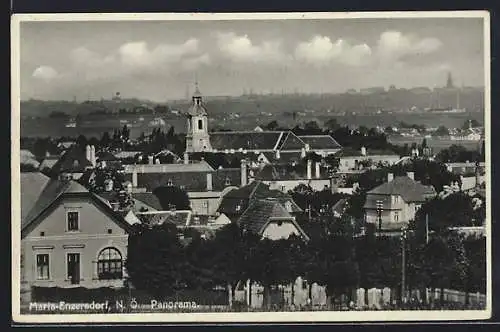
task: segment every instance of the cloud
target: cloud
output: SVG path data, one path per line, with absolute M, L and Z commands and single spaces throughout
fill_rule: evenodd
M 322 65 L 331 63 L 332 61 L 351 66 L 359 66 L 365 64 L 368 60 L 372 53 L 371 48 L 366 44 L 352 45 L 344 39 L 339 39 L 334 42 L 327 36 L 316 35 L 307 42 L 302 42 L 298 44 L 295 50 L 295 58 L 300 61 L 316 65 Z
M 382 61 L 395 61 L 407 57 L 430 54 L 435 52 L 441 48 L 442 43 L 439 39 L 430 37 L 421 39 L 412 35 L 406 35 L 398 31 L 386 31 L 381 34 L 377 44 L 377 54 Z
M 199 41 L 196 39 L 190 39 L 180 45 L 172 44 L 160 44 L 151 49 L 148 47 L 147 43 L 143 41 L 131 42 L 121 45 L 118 51 L 119 57 L 124 65 L 135 67 L 152 67 L 165 64 L 180 62 L 184 59 L 197 54 L 199 51 Z
M 32 74 L 32 77 L 46 81 L 50 81 L 58 77 L 59 75 L 57 71 L 52 67 L 48 66 L 40 66 L 34 70 Z
M 254 45 L 248 35 L 243 35 L 239 36 L 234 33 L 230 32 L 228 33 L 216 33 L 217 45 L 224 56 L 236 62 L 279 62 L 283 61 L 287 58 L 281 48 L 281 41 L 265 41 L 258 45 Z

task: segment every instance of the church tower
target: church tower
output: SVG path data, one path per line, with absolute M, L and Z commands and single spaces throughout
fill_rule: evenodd
M 192 104 L 187 114 L 187 124 L 186 147 L 186 152 L 210 152 L 212 149 L 210 143 L 210 139 L 208 129 L 208 115 L 202 99 L 202 96 L 199 90 L 197 82 L 196 83 L 196 88 L 192 98 Z

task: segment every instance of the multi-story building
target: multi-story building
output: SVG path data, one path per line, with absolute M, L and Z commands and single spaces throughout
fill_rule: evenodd
M 366 223 L 376 224 L 376 229 L 383 231 L 392 231 L 400 230 L 403 226 L 407 226 L 410 221 L 414 219 L 416 213 L 423 203 L 437 195 L 436 191 L 434 187 L 421 184 L 419 181 L 415 181 L 413 172 L 408 172 L 406 176 L 399 176 L 395 177 L 392 173 L 388 173 L 388 181 L 367 192 L 366 202 L 364 206 Z

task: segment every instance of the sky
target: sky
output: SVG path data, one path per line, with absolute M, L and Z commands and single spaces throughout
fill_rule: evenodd
M 378 86 L 390 87 L 445 86 L 448 71 L 452 73 L 455 85 L 484 86 L 484 55 L 483 22 L 481 18 L 411 18 L 397 19 L 375 18 L 356 19 L 172 21 L 22 22 L 20 32 L 20 77 L 21 99 L 68 100 L 107 99 L 117 92 L 124 98 L 141 98 L 160 102 L 184 97 L 194 90 L 194 81 L 198 81 L 201 92 L 205 95 L 240 95 L 244 92 L 265 93 L 275 92 L 328 93 Z

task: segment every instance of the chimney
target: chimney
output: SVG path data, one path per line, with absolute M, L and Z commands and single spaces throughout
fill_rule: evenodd
M 137 178 L 137 171 L 135 168 L 132 173 L 132 185 L 133 187 L 137 187 L 138 183 Z
M 93 166 L 95 167 L 96 165 L 96 155 L 95 146 L 93 145 L 90 147 L 91 151 L 91 160 L 90 160 Z
M 361 147 L 361 154 L 362 156 L 366 156 L 367 152 L 365 147 L 363 147 L 365 146 Z
M 189 164 L 189 154 L 186 152 L 184 152 L 184 164 Z
M 321 174 L 320 173 L 320 162 L 316 162 L 315 165 L 315 175 L 317 179 L 319 179 Z
M 388 173 L 387 178 L 387 182 L 391 182 L 394 178 L 394 174 L 392 173 Z
M 211 191 L 213 190 L 212 177 L 212 173 L 206 173 L 206 181 L 207 185 L 206 187 L 207 191 Z
M 247 163 L 246 159 L 242 159 L 241 162 L 241 186 L 243 186 L 247 185 Z
M 280 159 L 280 151 L 278 150 L 276 150 L 275 158 L 278 159 Z
M 92 163 L 92 156 L 91 149 L 90 145 L 87 145 L 86 148 L 86 159 Z
M 310 151 L 310 145 L 309 144 L 305 144 L 305 149 L 306 151 Z
M 414 180 L 414 172 L 407 172 L 407 176 L 411 179 Z
M 305 158 L 306 156 L 306 151 L 304 147 L 301 149 L 301 158 Z
M 307 160 L 307 178 L 308 180 L 312 179 L 312 160 L 308 159 L 310 160 Z
M 155 159 L 155 164 L 159 165 L 160 163 L 160 159 L 158 158 Z
M 149 165 L 153 165 L 154 159 L 154 157 L 152 156 L 148 156 L 148 163 Z

